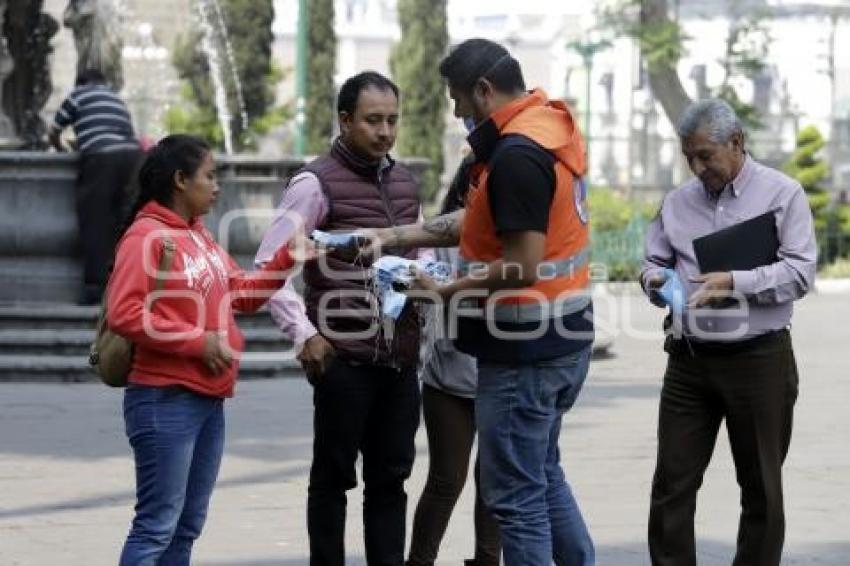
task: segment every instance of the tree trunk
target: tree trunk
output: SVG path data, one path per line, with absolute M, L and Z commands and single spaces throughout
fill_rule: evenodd
M 670 122 L 675 126 L 687 106 L 691 103 L 691 99 L 685 90 L 677 71 L 676 63 L 657 65 L 649 65 L 647 70 L 651 91 L 661 104 L 666 115 Z M 641 23 L 642 27 L 663 25 L 672 23 L 669 18 L 667 0 L 642 0 L 641 9 Z

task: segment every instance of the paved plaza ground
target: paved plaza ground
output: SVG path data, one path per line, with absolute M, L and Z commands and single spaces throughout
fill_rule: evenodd
M 0 384 L 0 565 L 65 566 L 115 565 L 131 516 L 133 497 L 132 459 L 123 432 L 120 393 L 95 384 L 4 384 Z M 650 307 L 631 290 L 610 298 L 621 307 L 600 309 L 616 336 L 609 358 L 593 361 L 585 391 L 565 421 L 561 442 L 565 469 L 583 508 L 598 549 L 598 565 L 648 565 L 645 537 L 649 490 L 654 463 L 657 399 L 665 360 L 659 331 L 661 311 Z M 311 391 L 305 380 L 280 380 L 241 382 L 235 399 L 228 403 L 228 438 L 225 458 L 206 531 L 196 547 L 195 564 L 207 566 L 306 566 L 305 496 L 311 449 Z M 850 295 L 812 295 L 798 304 L 793 333 L 801 379 L 791 451 L 785 469 L 787 529 L 785 564 L 850 565 L 850 422 Z M 722 431 L 699 501 L 697 525 L 701 566 L 728 565 L 734 548 L 738 508 L 738 494 L 728 444 Z M 438 564 L 457 565 L 472 552 L 472 490 L 466 490 L 449 528 Z M 349 564 L 364 565 L 359 490 L 349 495 Z M 424 430 L 419 430 L 415 470 L 409 485 L 411 515 L 428 470 Z

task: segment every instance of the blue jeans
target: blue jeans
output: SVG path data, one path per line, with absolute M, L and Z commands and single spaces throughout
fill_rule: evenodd
M 183 388 L 131 386 L 125 391 L 124 412 L 126 432 L 135 456 L 137 500 L 134 519 L 120 559 L 120 566 L 189 566 L 193 543 L 201 533 L 223 453 L 224 433 L 223 399 L 199 395 Z
M 549 361 L 512 366 L 479 361 L 476 418 L 478 428 L 481 487 L 483 499 L 500 525 L 505 566 L 542 566 L 554 561 L 557 566 L 592 566 L 595 562 L 595 551 L 585 523 L 561 468 L 558 444 L 562 416 L 575 402 L 587 374 L 590 354 L 590 347 L 576 353 Z

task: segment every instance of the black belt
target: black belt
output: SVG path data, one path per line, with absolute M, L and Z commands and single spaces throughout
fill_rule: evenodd
M 670 354 L 677 355 L 712 356 L 720 356 L 744 353 L 753 349 L 773 344 L 787 339 L 790 333 L 787 329 L 773 331 L 745 340 L 730 342 L 702 342 L 693 340 L 677 339 L 670 335 L 665 339 L 664 350 Z

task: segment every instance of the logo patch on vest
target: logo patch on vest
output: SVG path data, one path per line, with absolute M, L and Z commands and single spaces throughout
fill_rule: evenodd
M 587 200 L 587 184 L 584 178 L 575 178 L 573 189 L 574 201 L 578 217 L 583 224 L 587 224 L 589 220 L 589 208 Z

